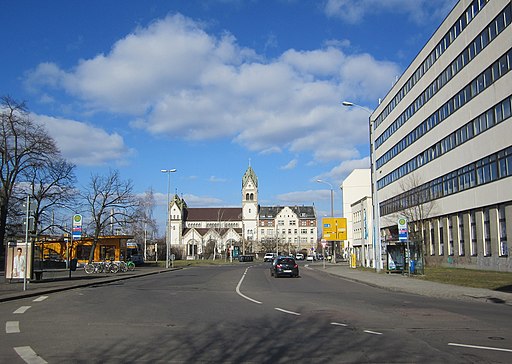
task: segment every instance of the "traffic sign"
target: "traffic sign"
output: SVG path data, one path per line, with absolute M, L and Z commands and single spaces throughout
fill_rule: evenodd
M 73 240 L 77 240 L 81 239 L 82 233 L 82 215 L 78 214 L 75 214 L 73 217 L 72 237 Z

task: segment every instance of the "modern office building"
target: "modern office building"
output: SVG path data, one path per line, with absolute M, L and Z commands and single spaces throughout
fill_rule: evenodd
M 512 17 L 510 0 L 460 0 L 372 114 L 370 120 L 373 126 L 375 173 L 372 177 L 377 186 L 379 204 L 381 236 L 384 244 L 397 242 L 397 217 L 402 216 L 408 217 L 409 237 L 414 236 L 423 251 L 426 264 L 505 271 L 512 271 L 512 260 L 509 255 L 508 238 L 512 238 L 512 96 Z
M 185 258 L 195 258 L 209 254 L 226 255 L 229 250 L 233 249 L 241 254 L 264 253 L 264 247 L 272 245 L 281 252 L 295 252 L 302 249 L 316 248 L 317 236 L 317 219 L 314 206 L 259 206 L 258 201 L 258 177 L 250 165 L 242 177 L 241 207 L 189 208 L 184 199 L 177 195 L 173 196 L 169 209 L 170 218 L 171 246 Z

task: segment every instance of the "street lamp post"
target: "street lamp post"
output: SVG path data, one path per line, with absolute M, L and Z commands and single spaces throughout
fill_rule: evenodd
M 324 181 L 320 179 L 317 179 L 316 182 L 321 183 L 327 184 L 330 188 L 330 194 L 331 212 L 331 217 L 334 217 L 333 208 L 333 186 L 328 182 Z
M 177 171 L 176 169 L 162 169 L 161 172 L 163 173 L 167 173 L 168 177 L 167 196 L 167 214 L 166 235 L 166 268 L 169 268 L 170 246 L 171 233 L 170 230 L 170 177 L 171 173 L 173 173 Z
M 375 123 L 369 118 L 370 128 L 370 144 L 371 148 L 370 152 L 371 158 L 372 186 L 373 194 L 372 198 L 373 208 L 373 242 L 375 266 L 377 272 L 380 272 L 382 268 L 382 254 L 380 234 L 380 212 L 378 194 L 376 170 L 375 140 Z M 348 101 L 343 101 L 341 105 L 348 107 L 356 107 L 368 112 L 371 116 L 372 110 Z

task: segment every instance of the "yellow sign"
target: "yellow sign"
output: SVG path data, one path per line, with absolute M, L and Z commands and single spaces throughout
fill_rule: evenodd
M 322 238 L 328 241 L 338 241 L 347 240 L 347 218 L 322 218 L 323 234 Z

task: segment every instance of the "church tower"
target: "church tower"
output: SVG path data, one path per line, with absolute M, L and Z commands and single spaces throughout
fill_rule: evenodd
M 243 239 L 248 240 L 257 241 L 258 239 L 257 235 L 258 229 L 257 230 L 258 212 L 259 207 L 258 204 L 258 179 L 250 164 L 242 178 L 242 212 L 243 234 Z

